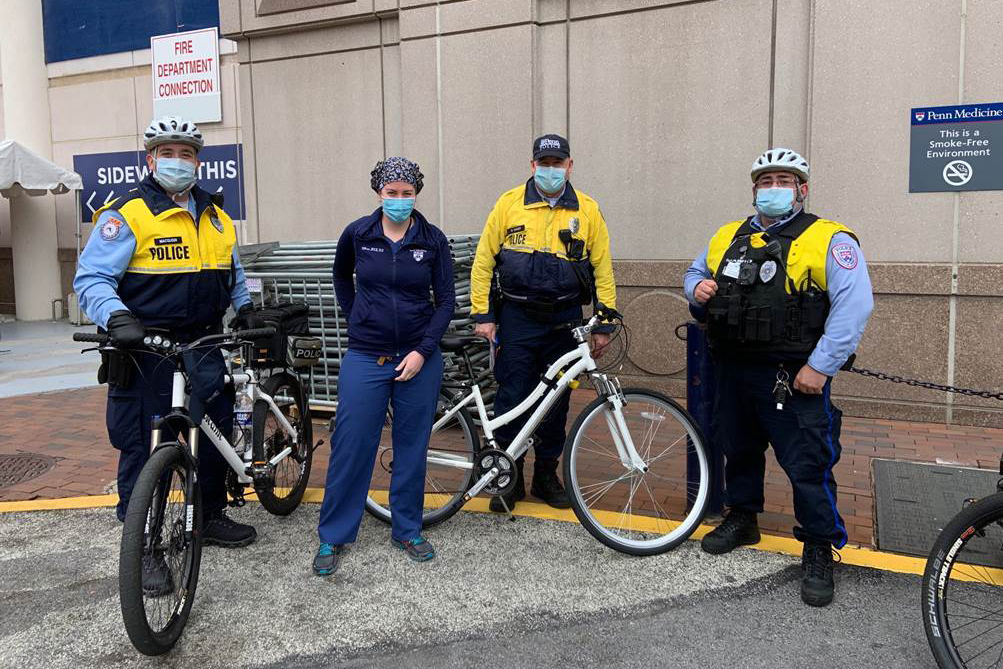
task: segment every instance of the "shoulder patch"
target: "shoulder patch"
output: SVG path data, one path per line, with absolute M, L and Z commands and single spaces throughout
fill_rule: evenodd
M 858 255 L 855 248 L 850 243 L 839 243 L 833 246 L 831 252 L 838 265 L 848 270 L 855 269 L 858 263 Z
M 101 238 L 106 241 L 114 241 L 120 236 L 122 227 L 125 223 L 121 218 L 114 216 L 110 216 L 101 224 L 100 231 Z

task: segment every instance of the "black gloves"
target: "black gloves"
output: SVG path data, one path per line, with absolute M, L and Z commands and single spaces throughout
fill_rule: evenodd
M 107 323 L 107 331 L 113 344 L 120 348 L 137 348 L 143 346 L 143 340 L 146 334 L 143 324 L 128 310 L 118 310 L 111 313 Z
M 231 331 L 237 331 L 267 327 L 265 321 L 258 316 L 254 310 L 253 304 L 248 303 L 241 306 L 236 315 L 229 323 L 228 326 Z

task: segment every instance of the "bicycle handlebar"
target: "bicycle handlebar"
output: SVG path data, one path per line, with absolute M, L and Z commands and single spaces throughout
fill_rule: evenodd
M 264 327 L 232 332 L 224 334 L 214 334 L 203 337 L 183 347 L 177 347 L 182 350 L 201 346 L 214 342 L 237 341 L 244 339 L 251 339 L 272 336 L 277 330 L 273 327 Z M 74 333 L 71 338 L 77 342 L 96 343 L 102 345 L 112 344 L 110 335 L 99 333 Z M 158 348 L 156 345 L 149 348 Z
M 110 339 L 109 335 L 97 333 L 74 333 L 72 336 L 72 340 L 78 342 L 82 342 L 104 344 L 108 343 Z

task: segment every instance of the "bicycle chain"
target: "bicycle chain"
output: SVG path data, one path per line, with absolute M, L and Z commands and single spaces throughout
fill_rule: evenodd
M 922 388 L 959 394 L 963 395 L 1003 401 L 1003 392 L 994 393 L 990 391 L 970 389 L 907 378 L 900 376 L 886 374 L 882 372 L 855 367 L 851 367 L 849 371 L 864 376 Z

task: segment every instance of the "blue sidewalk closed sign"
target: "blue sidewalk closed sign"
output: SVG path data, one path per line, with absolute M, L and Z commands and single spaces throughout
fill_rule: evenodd
M 145 151 L 124 151 L 104 153 L 74 155 L 74 171 L 81 175 L 84 186 L 80 196 L 83 222 L 90 222 L 95 211 L 111 201 L 128 193 L 148 174 Z M 224 199 L 223 208 L 233 220 L 245 219 L 245 204 L 243 182 L 242 144 L 205 146 L 199 155 L 198 185 L 212 193 L 222 192 Z

